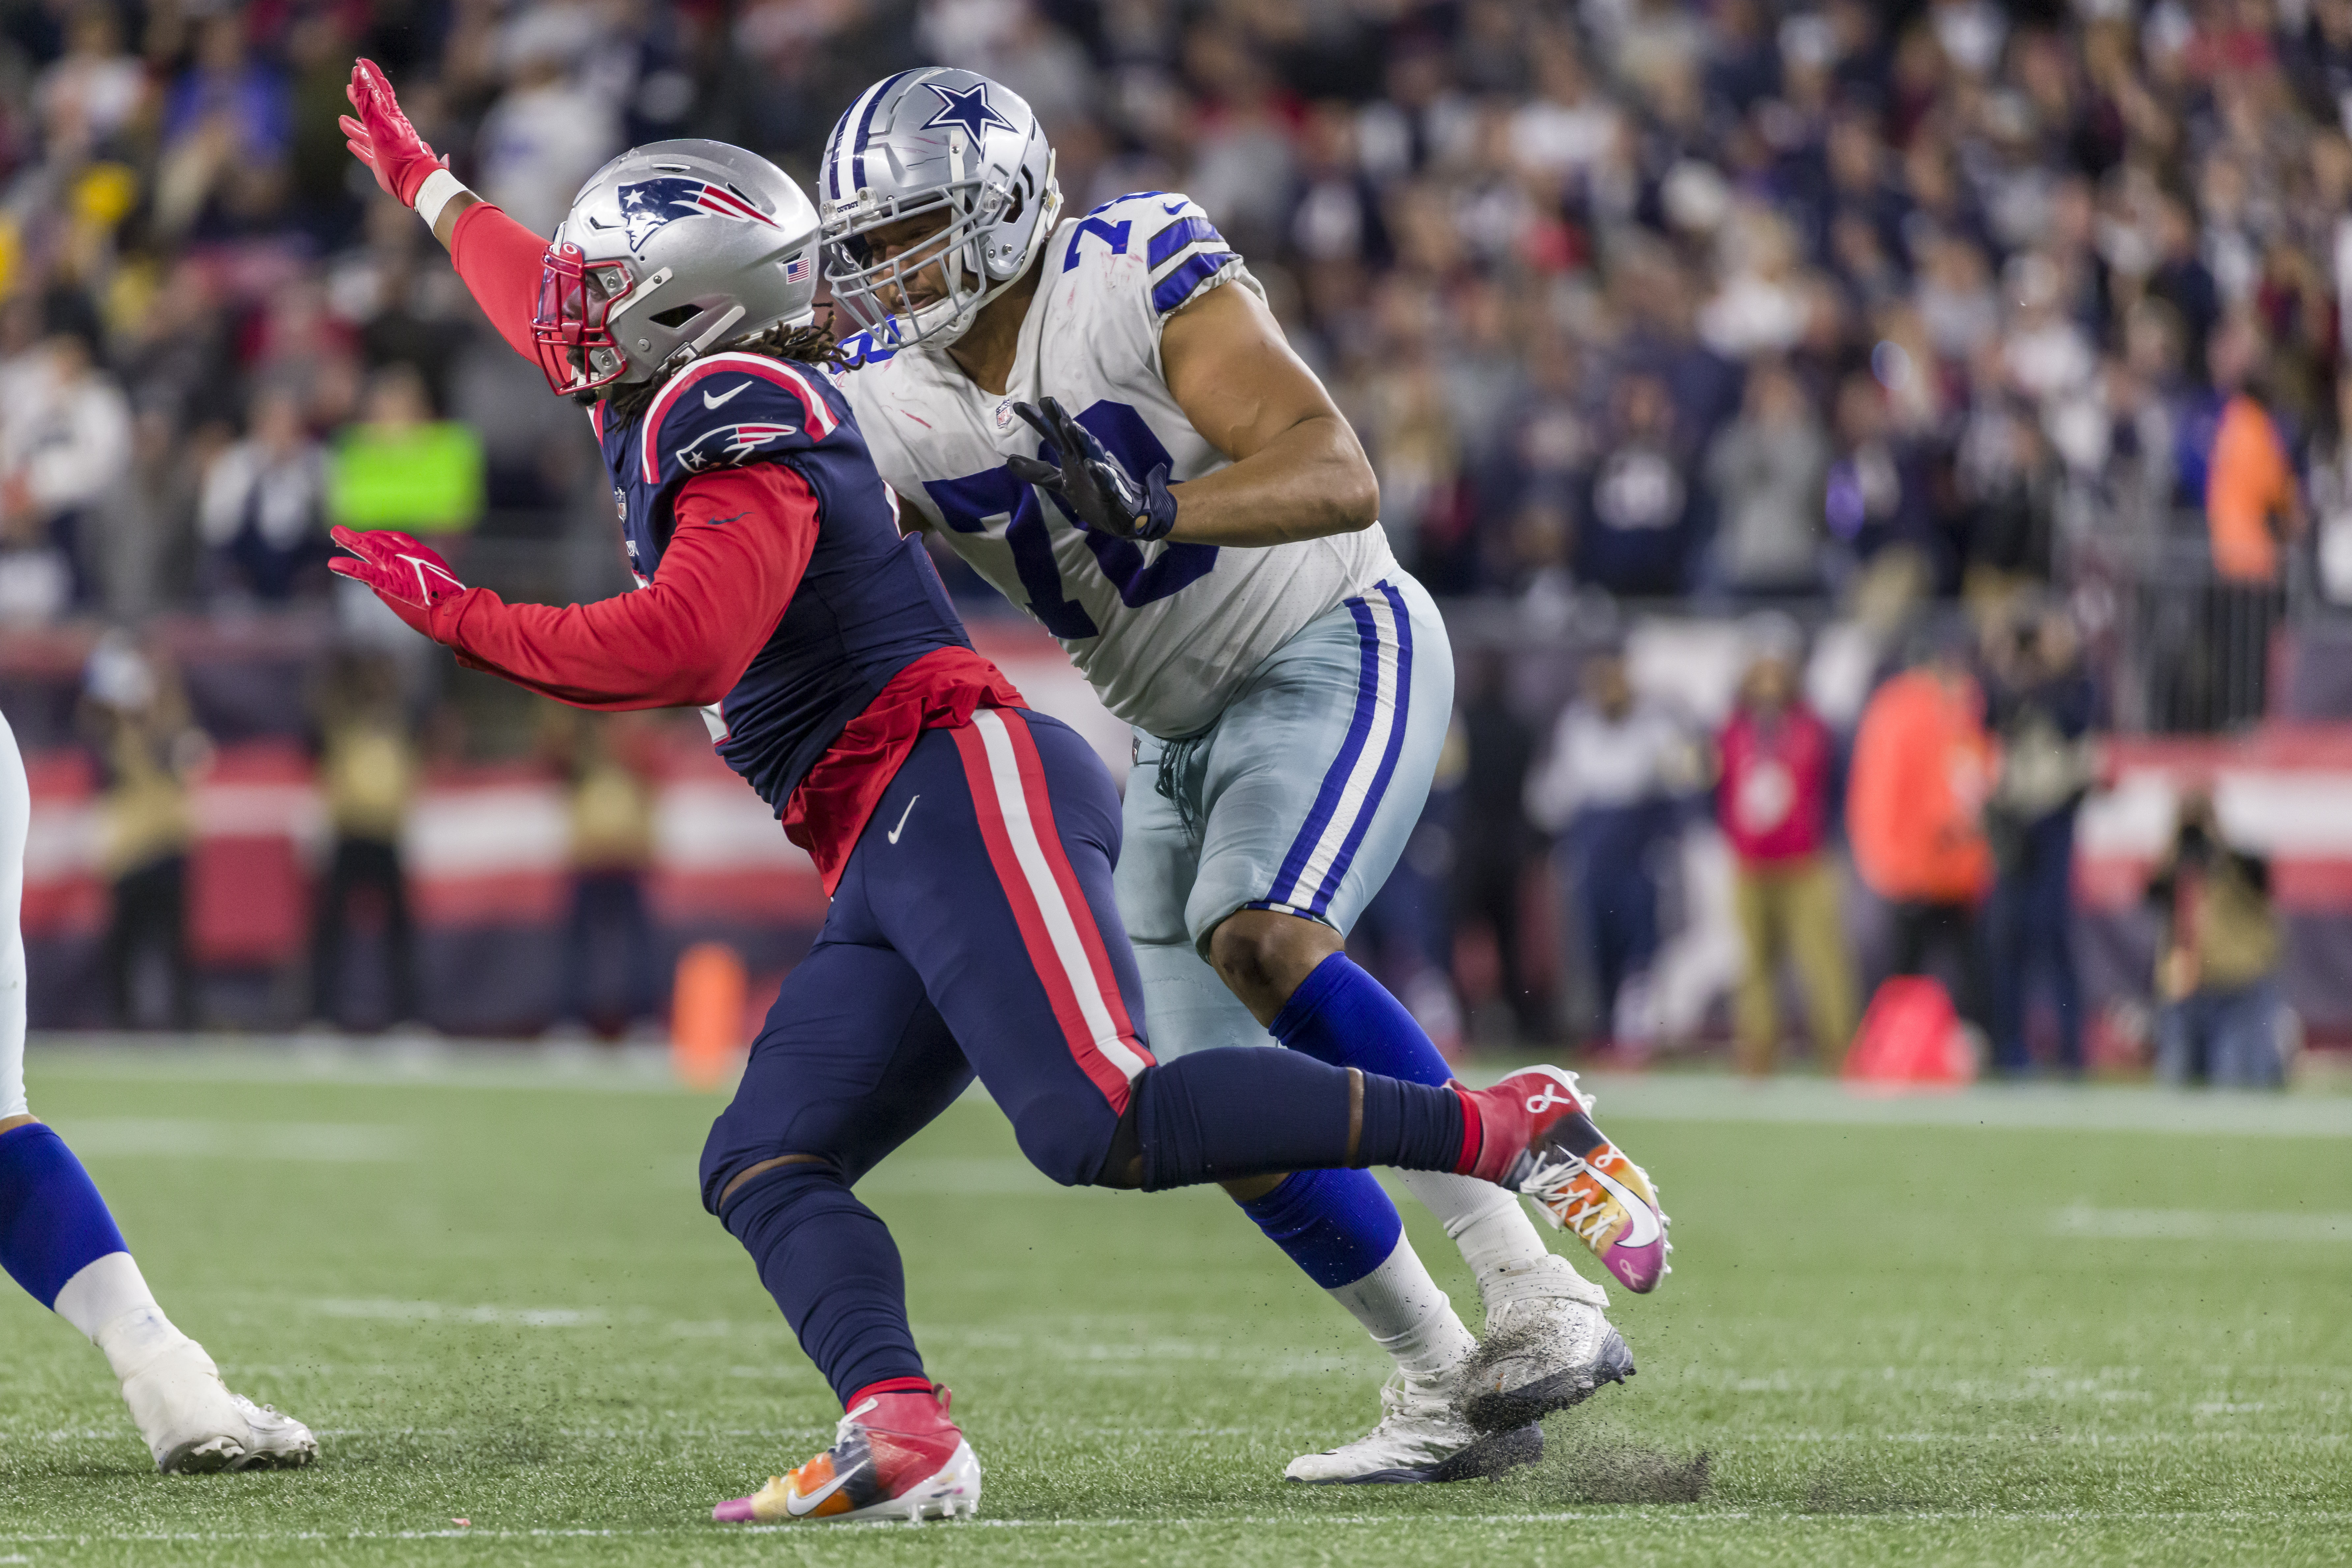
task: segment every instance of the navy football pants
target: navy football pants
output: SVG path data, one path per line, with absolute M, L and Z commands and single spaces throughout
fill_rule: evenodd
M 700 1166 L 704 1203 L 745 1246 L 801 1342 L 846 1407 L 862 1389 L 925 1375 L 905 1314 L 903 1268 L 886 1226 L 853 1195 L 852 1184 L 949 1106 L 978 1074 L 1013 1123 L 1024 1153 L 1062 1184 L 1089 1184 L 1101 1170 L 1135 1075 L 1151 1062 L 1139 1032 L 1140 985 L 1111 893 L 1121 818 L 1110 778 L 1079 736 L 1055 720 L 1018 710 L 981 710 L 969 726 L 923 735 L 879 802 L 845 868 L 815 946 L 784 981 L 733 1100 L 711 1130 Z M 743 1171 L 787 1153 L 818 1158 L 773 1167 L 727 1191 Z
M 1465 1109 L 1452 1089 L 1346 1071 L 1295 1052 L 1241 1047 L 1204 1050 L 1156 1068 L 1142 1038 L 1139 978 L 1111 893 L 1121 816 L 1110 778 L 1079 736 L 1056 721 L 1018 710 L 982 710 L 965 728 L 928 732 L 902 763 L 847 862 L 816 945 L 784 983 L 733 1101 L 714 1125 L 700 1166 L 704 1202 L 744 1245 L 801 1342 L 846 1406 L 874 1386 L 928 1386 L 905 1315 L 903 1269 L 886 1226 L 853 1195 L 853 1184 L 981 1078 L 1034 1165 L 1065 1185 L 1096 1182 L 1133 1106 L 1120 1179 L 1150 1190 L 1244 1175 L 1378 1163 L 1411 1169 L 1454 1170 L 1465 1145 Z
M 1110 889 L 1120 829 L 1119 803 L 1107 772 L 1076 731 L 1048 717 L 1019 710 L 982 709 L 969 727 L 927 732 L 901 766 L 849 858 L 814 947 L 784 981 L 732 1103 L 714 1124 L 700 1166 L 705 1204 L 715 1211 L 725 1187 L 745 1168 L 788 1152 L 823 1156 L 851 1184 L 943 1110 L 978 1073 L 1037 1168 L 1064 1184 L 1090 1184 L 1099 1172 L 1136 1074 L 1151 1062 L 1140 1028 L 1139 983 Z

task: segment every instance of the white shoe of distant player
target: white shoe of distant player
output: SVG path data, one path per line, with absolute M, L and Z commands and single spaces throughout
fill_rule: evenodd
M 162 1473 L 202 1473 L 250 1468 L 299 1468 L 316 1458 L 316 1439 L 302 1423 L 227 1390 L 209 1356 L 194 1341 L 184 1341 L 158 1353 L 123 1380 L 121 1393 Z
M 1549 1254 L 1527 1267 L 1507 1270 L 1481 1281 L 1487 1311 L 1486 1338 L 1463 1366 L 1461 1412 L 1464 1420 L 1481 1432 L 1506 1433 L 1581 1402 L 1604 1384 L 1622 1381 L 1636 1372 L 1630 1349 L 1605 1319 L 1606 1291 L 1579 1275 L 1567 1259 Z
M 1351 1443 L 1294 1459 L 1285 1470 L 1286 1479 L 1315 1484 L 1442 1483 L 1491 1475 L 1540 1459 L 1543 1450 L 1542 1429 L 1531 1423 L 1513 1431 L 1483 1433 L 1470 1426 L 1455 1410 L 1462 1389 L 1456 1373 L 1416 1376 L 1399 1371 L 1381 1388 L 1382 1418 L 1371 1431 Z

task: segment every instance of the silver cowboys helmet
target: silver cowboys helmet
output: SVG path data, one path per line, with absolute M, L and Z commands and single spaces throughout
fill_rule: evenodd
M 825 276 L 837 305 L 877 339 L 896 345 L 951 343 L 967 331 L 980 309 L 1024 274 L 1053 231 L 1062 205 L 1051 150 L 1030 106 L 1008 88 L 967 69 L 933 68 L 898 73 L 873 85 L 856 99 L 830 134 L 819 176 Z M 878 228 L 931 213 L 942 220 L 939 232 L 886 259 L 877 259 L 870 238 Z M 940 262 L 945 296 L 910 309 L 905 286 L 931 263 Z
M 818 215 L 795 182 L 768 161 L 739 147 L 706 140 L 671 140 L 636 147 L 612 160 L 583 186 L 545 254 L 532 336 L 542 372 L 558 394 L 581 395 L 618 383 L 640 383 L 711 350 L 782 323 L 802 325 L 813 319 L 819 237 Z

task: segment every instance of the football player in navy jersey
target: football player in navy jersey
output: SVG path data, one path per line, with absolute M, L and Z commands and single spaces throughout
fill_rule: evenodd
M 583 185 L 551 245 L 472 195 L 418 137 L 375 66 L 354 68 L 345 135 L 385 190 L 424 216 L 500 333 L 587 410 L 621 503 L 639 591 L 583 606 L 518 605 L 462 584 L 431 548 L 400 532 L 337 531 L 337 567 L 467 664 L 580 707 L 702 707 L 719 751 L 809 852 L 833 900 L 815 945 L 787 979 L 701 1162 L 705 1205 L 750 1251 L 767 1287 L 845 1407 L 835 1445 L 788 1476 L 713 1510 L 719 1520 L 918 1518 L 974 1511 L 981 1469 L 913 1345 L 896 1247 L 851 1186 L 979 1078 L 1012 1121 L 1024 1154 L 1058 1183 L 1150 1190 L 1274 1173 L 1381 1165 L 1455 1172 L 1540 1193 L 1605 1145 L 1564 1073 L 1530 1068 L 1485 1091 L 1403 1081 L 1276 1051 L 1219 1048 L 1156 1065 L 1146 1043 L 1136 965 L 1110 889 L 1121 825 L 1109 774 L 1074 731 L 1035 712 L 967 639 L 918 540 L 899 534 L 893 502 L 836 388 L 810 364 L 817 215 L 793 182 L 755 154 L 708 141 L 658 142 L 622 154 Z M 1486 1461 L 1516 1463 L 1541 1436 L 1532 1426 L 1494 1436 Z

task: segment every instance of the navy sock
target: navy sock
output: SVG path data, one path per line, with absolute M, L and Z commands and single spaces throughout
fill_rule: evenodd
M 907 1320 L 903 1269 L 897 1247 L 883 1222 L 856 1198 L 837 1170 L 827 1164 L 793 1163 L 754 1176 L 732 1195 L 719 1214 L 723 1224 L 745 1247 L 801 1344 L 846 1408 L 852 1394 L 877 1382 L 926 1375 Z
M 1386 988 L 1341 952 L 1327 957 L 1294 992 L 1268 1027 L 1285 1046 L 1324 1062 L 1418 1083 L 1444 1084 L 1453 1071 L 1412 1015 Z
M 105 1204 L 79 1162 L 60 1137 L 46 1124 L 32 1121 L 0 1134 L 0 1267 L 46 1308 L 53 1305 L 59 1290 L 90 1261 L 128 1248 Z
M 1465 1137 L 1465 1112 L 1460 1097 L 1451 1087 L 1423 1085 L 1365 1073 L 1359 1158 L 1367 1163 L 1388 1165 L 1402 1170 L 1456 1171 L 1462 1160 Z
M 1294 1172 L 1267 1194 L 1241 1203 L 1242 1210 L 1314 1281 L 1328 1290 L 1355 1282 L 1379 1266 L 1394 1249 L 1402 1226 L 1394 1205 L 1368 1171 L 1328 1169 Z
M 1129 1085 L 1143 1189 L 1157 1190 L 1235 1177 L 1349 1166 L 1349 1073 L 1289 1051 L 1248 1047 L 1197 1051 L 1146 1069 Z M 1364 1073 L 1363 1119 L 1354 1164 L 1451 1171 L 1457 1165 L 1463 1139 L 1463 1110 L 1452 1089 L 1411 1083 Z

